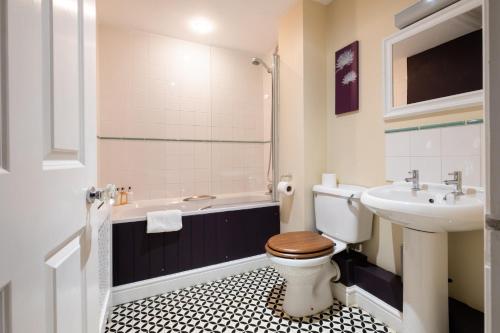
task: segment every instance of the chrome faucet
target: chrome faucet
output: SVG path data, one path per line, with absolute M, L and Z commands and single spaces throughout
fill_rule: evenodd
M 448 174 L 454 178 L 450 180 L 444 180 L 444 184 L 449 185 L 455 185 L 455 190 L 451 193 L 455 195 L 463 195 L 462 182 L 462 172 L 460 171 L 455 171 L 451 173 Z
M 412 177 L 405 178 L 405 181 L 408 182 L 412 182 L 412 190 L 414 191 L 418 191 L 420 190 L 419 175 L 419 171 L 417 170 L 412 170 L 408 172 L 411 176 Z

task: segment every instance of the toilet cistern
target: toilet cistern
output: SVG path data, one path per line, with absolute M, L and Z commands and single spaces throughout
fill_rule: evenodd
M 346 249 L 347 244 L 360 243 L 371 238 L 372 224 L 372 213 L 360 203 L 360 198 L 362 193 L 366 188 L 358 186 L 341 184 L 337 187 L 318 185 L 313 186 L 314 200 L 315 222 L 316 229 L 322 234 L 309 231 L 289 232 L 274 236 L 267 241 L 266 250 L 269 259 L 280 275 L 285 278 L 287 285 L 282 309 L 289 315 L 299 317 L 312 315 L 330 307 L 334 301 L 330 284 L 331 280 L 337 281 L 340 277 L 340 270 L 337 264 L 331 259 L 333 255 Z

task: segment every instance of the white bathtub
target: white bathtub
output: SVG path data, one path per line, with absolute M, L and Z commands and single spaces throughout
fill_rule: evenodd
M 183 201 L 182 198 L 170 199 L 163 199 L 141 200 L 126 205 L 113 207 L 112 219 L 114 223 L 118 223 L 140 221 L 145 221 L 147 212 L 162 210 L 179 209 L 183 212 L 183 216 L 195 215 L 235 210 L 256 208 L 279 205 L 279 202 L 273 202 L 270 195 L 262 194 L 262 191 L 257 193 L 246 193 L 222 195 L 217 195 L 216 199 L 211 199 L 191 201 Z

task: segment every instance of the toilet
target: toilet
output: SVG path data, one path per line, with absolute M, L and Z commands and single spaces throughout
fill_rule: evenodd
M 361 193 L 367 188 L 351 185 L 340 185 L 336 188 L 319 185 L 313 187 L 316 228 L 320 233 L 308 231 L 288 232 L 273 236 L 265 244 L 267 255 L 277 271 L 287 281 L 283 309 L 288 315 L 295 317 L 309 316 L 320 312 L 333 305 L 333 297 L 330 284 L 331 280 L 336 281 L 340 280 L 340 271 L 338 266 L 332 259 L 333 255 L 346 249 L 348 244 L 359 243 L 371 238 L 373 214 L 361 204 L 360 199 Z

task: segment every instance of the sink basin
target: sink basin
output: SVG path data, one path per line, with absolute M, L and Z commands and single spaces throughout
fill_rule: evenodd
M 360 201 L 369 209 L 381 217 L 408 228 L 429 232 L 451 232 L 477 230 L 483 228 L 484 210 L 484 191 L 474 187 L 464 187 L 465 195 L 455 196 L 449 193 L 453 190 L 453 186 L 437 184 L 421 184 L 422 190 L 412 192 L 410 183 L 394 183 L 394 184 L 372 188 L 364 192 Z
M 449 332 L 448 313 L 448 232 L 476 230 L 483 228 L 484 210 L 484 191 L 479 188 L 469 187 L 464 187 L 464 195 L 456 196 L 450 193 L 455 187 L 441 184 L 421 184 L 422 189 L 418 191 L 412 191 L 410 183 L 394 183 L 394 184 L 372 188 L 364 192 L 361 197 L 361 202 L 370 210 L 381 217 L 405 227 L 403 233 L 403 259 L 404 263 L 403 270 L 403 327 L 402 331 L 410 333 L 445 333 Z

